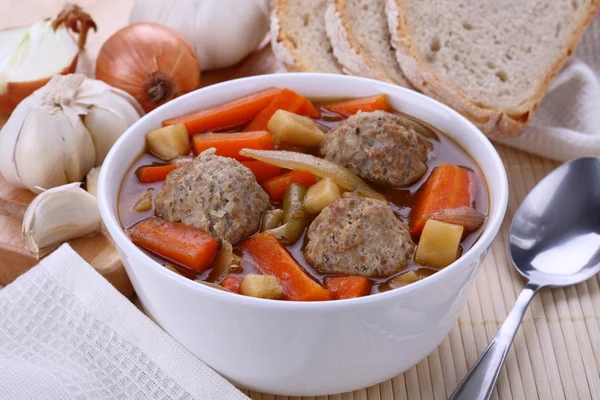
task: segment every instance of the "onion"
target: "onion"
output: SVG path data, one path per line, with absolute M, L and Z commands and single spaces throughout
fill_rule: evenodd
M 198 88 L 200 83 L 200 65 L 190 45 L 180 36 L 175 31 L 155 23 L 137 23 L 124 28 L 117 32 L 106 41 L 100 51 L 96 65 L 96 77 L 114 87 L 124 90 L 135 98 L 146 112 L 150 111 L 172 99 Z
M 330 161 L 307 154 L 288 151 L 242 149 L 238 154 L 248 157 L 280 167 L 292 170 L 307 171 L 322 178 L 329 177 L 339 186 L 350 191 L 354 191 L 363 196 L 381 200 L 385 200 L 384 196 L 373 189 L 360 178 L 348 169 Z
M 89 15 L 76 5 L 66 5 L 56 18 L 37 21 L 29 26 L 0 30 L 0 114 L 10 114 L 19 102 L 44 85 L 55 75 L 72 73 L 76 70 L 78 51 L 83 48 L 90 28 L 96 30 L 96 25 Z M 69 30 L 79 34 L 79 43 L 74 39 Z
M 475 209 L 471 207 L 462 206 L 457 208 L 440 210 L 426 216 L 425 219 L 431 219 L 451 224 L 463 226 L 466 231 L 475 231 L 481 227 L 485 221 L 486 216 Z

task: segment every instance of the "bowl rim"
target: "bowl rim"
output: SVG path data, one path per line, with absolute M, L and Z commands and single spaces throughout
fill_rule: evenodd
M 128 136 L 136 135 L 137 128 L 148 116 L 158 113 L 167 108 L 175 108 L 201 93 L 205 93 L 209 96 L 231 86 L 246 84 L 250 85 L 254 82 L 261 84 L 275 76 L 287 75 L 290 80 L 301 75 L 303 79 L 324 78 L 345 81 L 349 84 L 359 82 L 385 87 L 389 90 L 403 92 L 410 97 L 415 97 L 427 103 L 428 107 L 439 108 L 454 115 L 472 134 L 480 140 L 486 157 L 491 158 L 498 171 L 498 195 L 492 199 L 490 193 L 490 214 L 487 219 L 487 224 L 481 235 L 472 247 L 452 264 L 424 279 L 403 287 L 358 298 L 309 302 L 293 301 L 280 301 L 242 296 L 213 288 L 189 279 L 169 270 L 154 260 L 134 244 L 126 234 L 107 199 L 111 180 L 106 168 L 101 168 L 98 184 L 98 202 L 102 219 L 116 246 L 126 253 L 133 253 L 140 258 L 146 260 L 142 268 L 155 268 L 160 275 L 179 284 L 234 305 L 258 307 L 269 310 L 281 309 L 311 311 L 317 309 L 325 310 L 378 303 L 419 290 L 442 279 L 458 266 L 475 262 L 479 256 L 484 254 L 492 243 L 502 225 L 508 202 L 508 181 L 504 165 L 497 151 L 486 136 L 466 118 L 451 108 L 427 96 L 409 89 L 389 83 L 367 78 L 346 75 L 323 73 L 285 73 L 253 76 L 231 80 L 207 86 L 181 96 L 159 107 L 142 117 L 127 129 L 112 147 L 105 159 L 103 166 L 109 165 L 128 151 L 123 145 Z M 118 191 L 123 180 L 119 179 Z M 489 184 L 486 176 L 486 184 L 489 192 Z

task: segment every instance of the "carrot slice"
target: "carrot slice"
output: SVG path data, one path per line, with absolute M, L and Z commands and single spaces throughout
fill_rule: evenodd
M 360 276 L 332 276 L 324 278 L 324 287 L 331 293 L 331 297 L 336 300 L 342 299 L 346 299 L 364 296 L 369 294 L 371 289 L 372 284 L 367 278 Z
M 229 275 L 221 282 L 221 286 L 235 293 L 240 294 L 241 294 L 241 289 L 240 289 L 242 281 L 242 280 L 236 277 Z
M 264 130 L 266 130 L 268 122 L 277 110 L 282 109 L 294 113 L 305 115 L 318 115 L 318 112 L 307 98 L 289 89 L 283 89 L 280 94 L 273 99 L 270 104 L 261 111 L 244 130 L 246 132 Z
M 378 110 L 391 111 L 386 94 L 382 94 L 368 97 L 341 101 L 323 105 L 322 108 L 326 110 L 340 115 L 346 118 L 351 116 L 361 111 L 366 112 L 370 112 Z
M 265 190 L 273 201 L 281 201 L 288 187 L 293 183 L 299 183 L 308 187 L 316 183 L 315 177 L 312 173 L 305 171 L 292 171 L 275 177 L 269 180 L 265 181 L 262 185 Z
M 474 207 L 474 189 L 471 170 L 466 169 L 455 165 L 447 164 L 442 164 L 434 169 L 419 191 L 415 205 L 412 210 L 410 223 L 412 235 L 416 237 L 420 235 L 427 220 L 429 215 L 441 210 L 452 209 L 465 206 L 470 207 Z
M 261 183 L 274 177 L 282 173 L 282 168 L 260 161 L 254 161 L 242 161 L 241 163 L 252 171 L 256 178 L 257 182 Z
M 259 131 L 255 132 L 219 133 L 207 133 L 194 135 L 193 140 L 193 145 L 195 154 L 199 154 L 203 151 L 215 147 L 217 156 L 230 157 L 239 160 L 252 160 L 251 158 L 240 156 L 239 151 L 244 148 L 255 149 L 270 150 L 274 149 L 274 143 L 272 135 L 267 131 Z
M 217 250 L 217 242 L 210 234 L 200 229 L 179 223 L 167 221 L 156 217 L 150 217 L 139 222 L 127 230 L 133 242 L 148 251 L 168 260 L 189 268 L 195 272 L 202 272 L 209 268 L 212 260 Z
M 164 181 L 169 173 L 174 170 L 177 169 L 177 165 L 166 164 L 168 165 L 157 165 L 143 166 L 137 169 L 135 173 L 138 178 L 139 182 L 144 183 L 152 183 L 160 181 Z
M 318 301 L 331 299 L 330 293 L 317 282 L 310 278 L 309 276 L 293 258 L 281 243 L 270 232 L 263 232 L 245 241 L 242 245 L 244 256 L 249 258 L 256 264 L 256 268 L 263 274 L 276 276 L 280 281 L 282 285 L 284 293 L 284 299 L 298 301 Z
M 163 126 L 178 124 L 183 123 L 190 134 L 209 131 L 221 131 L 231 129 L 242 125 L 254 119 L 281 91 L 281 89 L 275 88 L 270 88 L 217 106 L 204 109 L 179 117 L 163 121 Z

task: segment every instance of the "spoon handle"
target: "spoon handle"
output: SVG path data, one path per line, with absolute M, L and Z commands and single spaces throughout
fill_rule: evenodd
M 457 400 L 461 399 L 472 400 L 488 400 L 493 392 L 499 373 L 527 308 L 533 297 L 536 294 L 540 287 L 529 282 L 518 297 L 513 308 L 496 335 L 492 341 L 450 397 L 449 400 Z

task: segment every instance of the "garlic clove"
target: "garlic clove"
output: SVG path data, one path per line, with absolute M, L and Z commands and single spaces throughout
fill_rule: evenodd
M 100 231 L 102 225 L 97 200 L 91 194 L 80 188 L 79 183 L 72 183 L 44 191 L 36 197 L 27 209 L 23 220 L 22 229 L 26 242 L 27 248 L 38 258 L 47 254 L 66 241 Z
M 87 192 L 97 198 L 97 187 L 99 176 L 100 171 L 100 167 L 95 167 L 90 170 L 86 177 L 86 188 Z
M 139 115 L 131 104 L 124 98 L 118 95 L 107 92 L 100 95 L 103 97 L 110 97 L 111 107 L 107 108 L 98 106 L 91 107 L 84 118 L 84 124 L 90 133 L 95 146 L 95 152 L 96 166 L 101 165 L 112 146 L 116 141 L 133 123 L 139 119 Z

